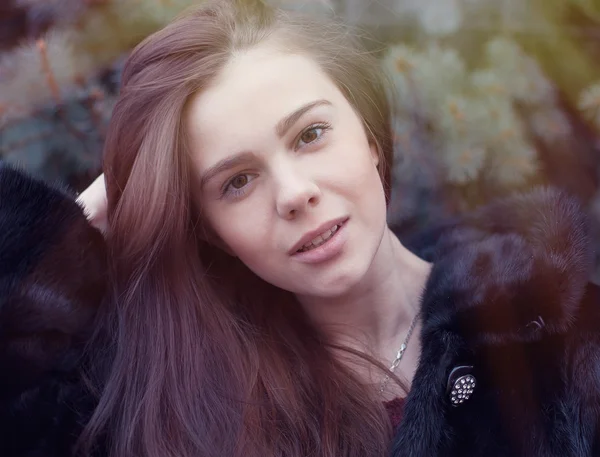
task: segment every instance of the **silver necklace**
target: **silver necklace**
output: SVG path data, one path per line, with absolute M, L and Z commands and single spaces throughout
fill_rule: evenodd
M 389 380 L 391 372 L 392 374 L 398 366 L 407 348 L 409 341 L 418 321 L 420 315 L 419 311 L 414 317 L 412 321 L 406 336 L 398 352 L 389 369 L 389 373 L 387 373 L 382 381 L 380 389 L 380 392 L 382 395 Z

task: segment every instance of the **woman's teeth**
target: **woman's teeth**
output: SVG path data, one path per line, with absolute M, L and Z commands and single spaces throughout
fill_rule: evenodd
M 341 224 L 335 224 L 332 228 L 327 230 L 313 239 L 312 241 L 304 245 L 298 252 L 305 252 L 309 250 L 313 249 L 319 246 L 328 240 L 339 228 Z

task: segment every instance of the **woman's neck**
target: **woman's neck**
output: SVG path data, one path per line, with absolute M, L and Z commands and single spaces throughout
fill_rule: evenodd
M 297 297 L 313 322 L 330 335 L 335 343 L 363 350 L 367 349 L 385 360 L 390 349 L 394 355 L 419 309 L 421 294 L 430 270 L 430 265 L 406 249 L 391 230 L 387 228 L 373 262 L 362 281 L 342 296 L 332 297 Z

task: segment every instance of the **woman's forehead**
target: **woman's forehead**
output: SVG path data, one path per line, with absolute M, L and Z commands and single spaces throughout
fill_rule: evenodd
M 332 105 L 338 104 L 345 99 L 334 84 L 312 59 L 296 54 L 285 54 L 275 50 L 257 48 L 238 55 L 225 67 L 215 84 L 194 96 L 190 103 L 186 121 L 192 142 L 201 143 L 206 147 L 214 146 L 213 142 L 223 143 L 227 138 L 231 139 L 273 130 L 281 119 L 300 107 L 318 100 L 327 100 Z
M 271 110 L 275 111 L 280 110 L 286 111 L 293 107 L 288 104 L 301 104 L 316 98 L 321 98 L 337 89 L 313 59 L 297 54 L 285 54 L 275 50 L 256 48 L 238 55 L 225 67 L 214 84 L 194 97 L 191 104 L 191 114 L 198 120 L 208 122 L 217 118 L 221 115 L 227 118 L 238 113 L 245 117 L 249 112 L 267 114 Z

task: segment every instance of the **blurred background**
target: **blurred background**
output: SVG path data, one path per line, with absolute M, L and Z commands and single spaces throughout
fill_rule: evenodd
M 272 4 L 317 15 L 335 15 L 360 28 L 366 46 L 378 55 L 381 65 L 394 82 L 394 102 L 399 108 L 394 120 L 395 140 L 394 192 L 389 217 L 408 238 L 445 217 L 466 211 L 491 199 L 542 184 L 561 186 L 581 199 L 593 218 L 596 246 L 600 246 L 600 0 L 271 0 Z M 142 39 L 163 26 L 184 9 L 203 0 L 0 0 L 0 160 L 16 164 L 48 181 L 59 181 L 80 192 L 101 172 L 102 144 L 120 83 L 120 72 L 127 53 Z M 593 279 L 600 283 L 600 266 Z

